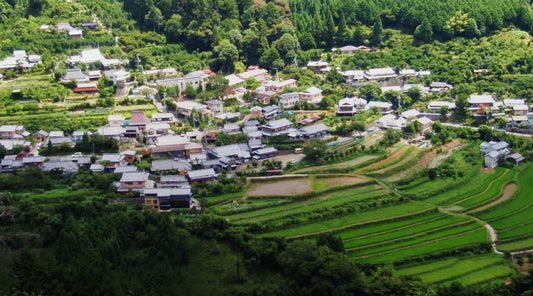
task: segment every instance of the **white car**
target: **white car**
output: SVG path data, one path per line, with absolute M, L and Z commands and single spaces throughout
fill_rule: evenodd
M 83 152 L 76 152 L 70 156 L 73 158 L 81 158 L 85 156 L 81 153 Z

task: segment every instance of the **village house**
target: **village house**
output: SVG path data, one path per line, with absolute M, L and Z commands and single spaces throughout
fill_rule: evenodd
M 384 80 L 397 77 L 397 75 L 393 68 L 387 67 L 385 68 L 376 68 L 370 69 L 365 72 L 365 78 L 368 80 Z
M 73 28 L 68 31 L 68 36 L 69 34 L 70 38 L 75 40 L 78 39 L 82 39 L 83 37 L 83 29 Z
M 302 134 L 303 134 L 304 138 L 310 139 L 310 140 L 314 139 L 321 138 L 328 135 L 329 133 L 329 127 L 322 123 L 316 123 L 316 124 L 305 126 L 299 129 Z
M 262 109 L 260 106 L 255 106 L 251 108 L 250 109 L 249 117 L 252 119 L 262 118 L 263 117 L 262 112 L 263 107 Z
M 204 183 L 214 181 L 217 177 L 217 175 L 214 169 L 210 168 L 209 169 L 193 170 L 188 172 L 187 175 L 189 182 L 192 184 Z
M 493 168 L 497 167 L 499 162 L 500 158 L 505 157 L 511 153 L 509 149 L 509 144 L 504 141 L 495 142 L 497 141 L 491 141 L 489 142 L 482 142 L 480 145 L 480 149 L 485 158 L 485 167 L 489 168 Z
M 60 22 L 56 24 L 56 31 L 59 33 L 64 33 L 69 31 L 74 28 L 69 24 L 71 23 L 68 22 Z
M 115 174 L 120 174 L 132 172 L 137 172 L 139 171 L 137 167 L 129 165 L 125 166 L 120 166 L 115 168 L 113 172 Z
M 106 126 L 102 127 L 98 127 L 97 134 L 102 136 L 111 137 L 119 141 L 120 142 L 124 136 L 126 131 L 125 127 L 119 126 Z
M 210 75 L 204 71 L 200 70 L 200 71 L 191 72 L 182 77 L 174 78 L 160 79 L 156 81 L 159 87 L 163 85 L 167 87 L 172 86 L 177 86 L 179 89 L 181 94 L 184 94 L 188 84 L 192 86 L 194 89 L 198 89 L 201 86 L 205 90 L 206 83 Z
M 275 93 L 280 93 L 287 89 L 292 88 L 296 88 L 297 86 L 297 81 L 294 79 L 289 79 L 285 80 L 279 81 L 274 81 L 269 83 L 265 85 L 265 87 L 267 91 L 271 91 Z
M 223 113 L 223 108 L 224 106 L 223 101 L 215 99 L 210 99 L 212 100 L 205 101 L 204 103 L 207 107 L 207 109 L 212 111 L 215 115 L 221 113 Z
M 441 93 L 452 89 L 453 87 L 453 86 L 445 82 L 433 82 L 430 84 L 430 88 L 429 91 L 434 92 Z
M 238 76 L 239 75 L 233 74 L 231 74 L 223 77 L 227 80 L 228 80 L 228 86 L 233 87 L 238 86 L 244 83 L 246 81 Z
M 199 111 L 197 112 L 203 113 L 207 106 L 203 104 L 198 103 L 194 101 L 182 101 L 176 103 L 176 106 L 178 110 L 178 114 L 179 114 L 187 118 L 191 116 L 194 110 Z
M 272 147 L 265 147 L 267 148 L 262 148 L 257 150 L 253 152 L 253 158 L 257 160 L 260 160 L 275 157 L 277 154 L 278 156 L 278 151 L 276 148 Z
M 27 157 L 23 157 L 22 162 L 23 167 L 36 167 L 40 168 L 43 166 L 46 159 L 45 157 L 41 156 L 25 156 Z M 32 180 L 27 180 L 30 181 Z
M 411 77 L 415 77 L 418 76 L 418 72 L 414 69 L 403 69 L 399 71 L 399 76 L 403 78 Z
M 111 114 L 109 115 L 108 116 L 108 126 L 111 127 L 118 127 L 123 126 L 125 119 L 124 115 L 120 114 Z
M 365 79 L 365 72 L 362 70 L 349 70 L 345 71 L 341 71 L 339 72 L 343 77 L 344 81 L 347 83 L 352 83 L 357 81 L 361 81 Z
M 0 128 L 0 138 L 3 139 L 20 139 L 28 135 L 24 128 L 24 126 L 18 125 L 1 125 Z
M 144 189 L 149 188 L 153 188 L 155 182 L 148 180 L 149 174 L 145 172 L 126 172 L 128 173 L 123 173 L 121 178 L 119 182 L 119 186 L 117 186 L 117 192 L 123 193 L 125 192 L 132 191 L 143 192 Z
M 420 113 L 418 110 L 414 109 L 410 109 L 401 113 L 400 116 L 408 120 L 409 121 L 416 119 L 420 114 Z
M 270 103 L 271 99 L 276 96 L 276 93 L 272 91 L 261 91 L 263 92 L 259 92 L 255 93 L 254 98 L 257 102 L 263 105 L 271 104 Z
M 151 162 L 150 171 L 154 173 L 174 172 L 182 175 L 186 174 L 188 171 L 192 170 L 192 166 L 189 162 L 184 159 L 169 159 L 167 160 L 154 160 Z
M 84 136 L 86 135 L 88 136 L 92 136 L 93 133 L 90 131 L 81 131 L 77 130 L 72 133 L 72 140 L 76 143 L 77 143 L 82 141 Z
M 285 118 L 281 118 L 281 119 L 271 121 L 261 126 L 261 133 L 266 137 L 276 136 L 286 134 L 290 131 L 288 131 L 292 126 L 292 122 Z
M 97 82 L 92 82 L 82 83 L 78 82 L 73 90 L 75 92 L 81 94 L 94 94 L 98 92 Z
M 237 74 L 238 77 L 245 81 L 250 78 L 253 78 L 261 82 L 266 80 L 267 74 L 268 76 L 268 71 L 264 69 L 257 67 L 250 66 L 247 71 Z
M 144 199 L 144 206 L 156 209 L 157 210 L 170 210 L 173 208 L 189 208 L 191 205 L 192 192 L 190 188 L 153 188 L 151 189 L 145 189 L 143 193 Z
M 386 114 L 380 118 L 375 121 L 376 126 L 377 126 L 384 129 L 395 129 L 400 130 L 407 126 L 407 121 L 406 119 L 402 117 L 398 117 L 392 114 Z
M 228 123 L 223 126 L 223 130 L 221 131 L 225 134 L 228 134 L 233 135 L 241 133 L 240 127 L 238 124 Z
M 98 31 L 99 29 L 97 24 L 93 22 L 86 22 L 82 23 L 82 28 L 92 31 Z
M 177 119 L 175 117 L 173 113 L 153 113 L 152 116 L 152 123 L 166 123 L 170 125 L 177 123 Z
M 110 70 L 104 71 L 104 72 L 105 77 L 114 83 L 112 84 L 118 87 L 125 87 L 126 83 L 126 82 L 130 77 L 130 73 L 127 71 L 120 69 L 118 70 Z
M 298 93 L 296 92 L 289 92 L 291 93 L 287 93 L 280 95 L 279 103 L 283 109 L 291 109 L 295 107 L 297 103 L 299 103 L 300 102 Z
M 324 61 L 309 61 L 307 65 L 307 68 L 313 71 L 318 74 L 323 74 L 328 72 L 332 69 L 329 66 L 328 62 Z
M 352 98 L 344 98 L 339 101 L 337 108 L 337 113 L 336 111 L 337 116 L 351 116 L 351 117 L 355 115 L 357 111 L 357 109 L 355 106 L 355 102 L 356 98 L 354 97 L 350 97 Z
M 431 101 L 427 106 L 429 112 L 434 113 L 439 113 L 442 108 L 445 107 L 450 111 L 454 110 L 456 108 L 456 104 L 452 102 L 442 101 Z
M 104 153 L 100 159 L 100 163 L 104 165 L 106 170 L 110 171 L 114 171 L 115 168 L 121 166 L 125 166 L 128 164 L 125 160 L 125 156 L 118 153 Z
M 393 112 L 392 105 L 392 104 L 388 102 L 376 101 L 369 101 L 366 106 L 367 109 L 378 108 L 382 114 L 389 114 Z
M 72 81 L 74 81 L 77 83 L 87 83 L 90 81 L 89 79 L 86 75 L 82 73 L 81 69 L 75 68 L 71 69 L 67 69 L 65 76 L 61 79 L 62 84 L 63 83 L 68 83 Z
M 185 175 L 161 175 L 160 180 L 159 187 L 164 188 L 190 188 L 190 185 L 187 180 Z
M 496 101 L 492 95 L 470 95 L 468 99 L 469 106 L 469 110 L 476 114 L 485 116 L 484 112 L 488 110 L 497 109 L 496 105 Z
M 225 157 L 236 161 L 243 162 L 248 162 L 251 157 L 249 145 L 242 143 L 238 144 L 233 144 L 214 147 L 214 148 L 208 151 L 209 158 L 214 159 L 220 159 Z
M 432 120 L 424 116 L 415 120 L 420 124 L 420 132 L 422 135 L 427 131 L 431 129 L 433 122 Z
M 127 59 L 123 60 L 115 59 L 109 59 L 103 56 L 103 55 L 98 48 L 90 49 L 82 50 L 80 55 L 74 55 L 68 58 L 66 62 L 73 66 L 79 63 L 86 64 L 91 64 L 99 62 L 104 69 L 109 69 L 114 66 L 125 65 L 129 62 Z
M 312 86 L 303 91 L 298 93 L 298 94 L 300 101 L 304 102 L 304 101 L 309 103 L 312 104 L 320 104 L 323 98 L 322 92 L 323 92 L 320 88 L 313 86 Z
M 33 137 L 34 140 L 39 143 L 46 143 L 48 140 L 49 133 L 43 130 L 40 130 L 34 134 Z
M 241 113 L 239 112 L 226 112 L 215 115 L 214 117 L 223 121 L 234 121 L 238 120 L 241 116 Z
M 170 130 L 170 126 L 168 123 L 160 122 L 153 122 L 148 124 L 147 124 L 145 129 L 144 132 L 149 141 L 154 141 L 156 137 L 168 135 Z
M 151 123 L 149 119 L 145 116 L 144 111 L 132 111 L 131 114 L 131 118 L 127 121 L 125 121 L 125 127 L 126 131 L 125 134 L 126 137 L 135 137 L 146 130 L 147 125 Z
M 166 136 L 162 136 L 157 138 L 153 145 L 149 146 L 149 149 L 152 155 L 170 156 L 180 158 L 185 158 L 185 146 L 191 142 L 188 137 L 181 135 L 168 135 Z
M 263 107 L 261 113 L 263 118 L 267 120 L 271 119 L 281 114 L 281 110 L 280 110 L 279 106 L 273 105 Z

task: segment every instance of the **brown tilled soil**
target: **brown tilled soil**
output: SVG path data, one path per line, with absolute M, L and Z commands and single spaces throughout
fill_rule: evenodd
M 512 196 L 515 192 L 518 186 L 514 183 L 510 183 L 504 188 L 503 193 L 499 198 L 489 203 L 472 210 L 471 212 L 479 212 L 494 206 L 503 202 L 507 200 L 512 197 Z
M 409 147 L 408 145 L 405 145 L 386 158 L 382 160 L 369 165 L 361 169 L 362 170 L 364 170 L 374 168 L 382 165 L 392 161 L 397 158 L 401 156 Z
M 462 142 L 458 139 L 455 139 L 450 142 L 446 144 L 433 149 L 430 151 L 423 155 L 419 162 L 419 164 L 425 167 L 429 166 L 437 157 L 438 156 L 437 151 L 439 148 L 443 151 L 447 151 L 451 149 L 455 149 L 461 146 Z M 451 153 L 446 153 L 446 155 L 451 155 Z
M 246 195 L 250 197 L 255 196 L 272 196 L 291 195 L 295 195 L 307 193 L 312 191 L 311 183 L 309 179 L 305 178 L 300 179 L 280 180 L 269 183 L 259 183 L 252 186 L 248 191 Z

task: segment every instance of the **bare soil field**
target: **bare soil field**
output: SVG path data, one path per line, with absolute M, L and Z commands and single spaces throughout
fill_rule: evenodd
M 297 178 L 299 179 L 277 180 L 266 183 L 259 183 L 255 184 L 247 191 L 246 196 L 250 197 L 257 196 L 275 196 L 292 195 L 296 195 L 308 193 L 312 191 L 311 183 L 308 178 Z

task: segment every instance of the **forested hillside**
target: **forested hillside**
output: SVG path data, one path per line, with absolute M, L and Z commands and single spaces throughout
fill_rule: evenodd
M 370 26 L 380 21 L 385 28 L 396 28 L 403 29 L 409 33 L 424 29 L 431 31 L 436 38 L 445 39 L 462 36 L 471 38 L 487 34 L 510 25 L 514 25 L 528 31 L 532 30 L 533 18 L 528 0 L 475 0 L 471 1 L 455 0 L 448 1 L 432 0 L 409 0 L 405 1 L 391 0 L 374 0 L 370 1 L 360 0 L 347 1 L 337 0 L 289 0 L 293 16 L 293 22 L 300 33 L 310 32 L 319 45 L 342 44 L 348 42 L 358 43 L 356 31 L 354 31 L 355 36 L 349 32 L 348 27 L 356 27 L 361 24 Z M 337 31 L 332 27 L 332 23 L 337 24 Z

